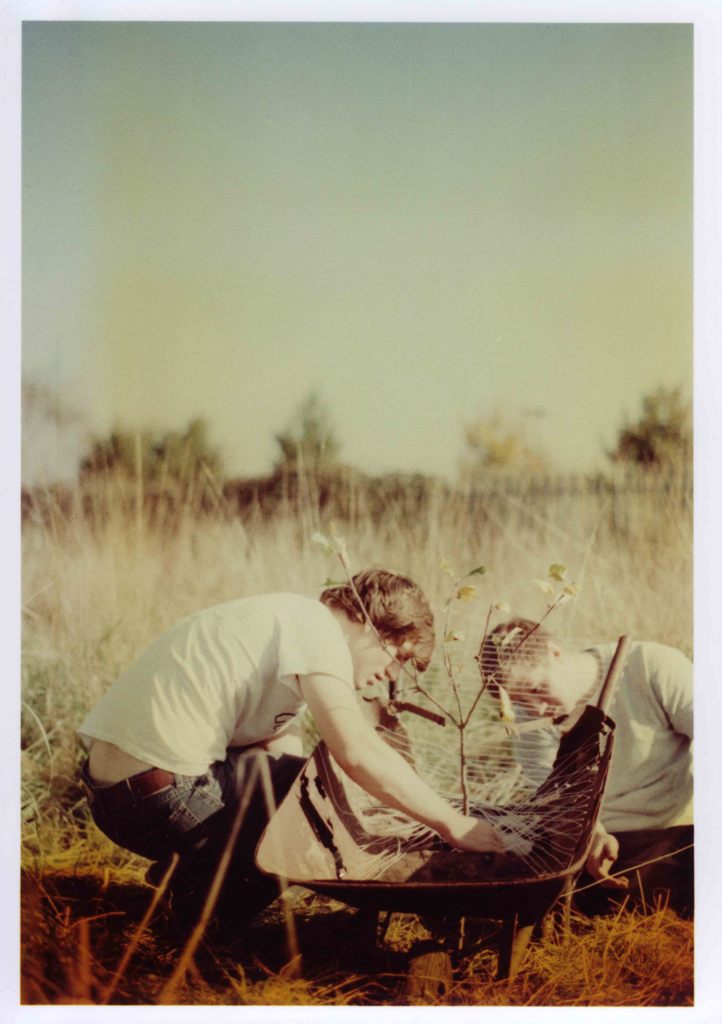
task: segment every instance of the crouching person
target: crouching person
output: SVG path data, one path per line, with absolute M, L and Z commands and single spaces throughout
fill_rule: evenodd
M 640 909 L 653 909 L 662 900 L 683 916 L 693 915 L 692 716 L 692 664 L 681 651 L 653 642 L 633 642 L 608 711 L 616 726 L 611 763 L 597 829 L 583 875 L 577 884 L 576 906 L 589 914 L 611 911 L 613 903 L 626 895 Z M 556 724 L 521 732 L 514 741 L 518 761 L 538 778 L 540 766 L 551 767 L 566 717 L 587 704 L 596 704 L 616 646 L 612 644 L 593 645 L 582 651 L 570 650 L 530 620 L 518 618 L 498 626 L 487 639 L 482 652 L 484 670 L 505 688 L 522 721 L 538 716 Z
M 254 868 L 253 851 L 274 805 L 282 800 L 304 763 L 296 727 L 300 710 L 308 706 L 319 733 L 342 768 L 373 796 L 435 830 L 450 846 L 467 851 L 502 851 L 503 844 L 491 825 L 460 813 L 421 780 L 404 758 L 380 738 L 361 710 L 356 693 L 383 680 L 395 679 L 407 660 L 422 671 L 428 666 L 434 643 L 432 614 L 425 596 L 409 578 L 374 568 L 355 575 L 353 583 L 325 589 L 319 600 L 296 594 L 277 593 L 235 600 L 191 614 L 154 642 L 102 697 L 78 730 L 90 752 L 81 773 L 94 821 L 116 844 L 158 863 L 149 873 L 156 882 L 173 851 L 182 855 L 171 886 L 176 904 L 191 916 L 200 909 L 237 816 L 241 821 L 219 905 L 238 927 L 279 894 L 277 884 Z

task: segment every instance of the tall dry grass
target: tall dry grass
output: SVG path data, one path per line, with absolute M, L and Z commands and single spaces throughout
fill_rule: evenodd
M 130 661 L 165 628 L 194 609 L 233 598 L 273 590 L 292 590 L 314 595 L 338 569 L 310 542 L 313 531 L 329 527 L 314 498 L 313 481 L 303 492 L 278 503 L 272 516 L 251 508 L 242 519 L 231 513 L 216 487 L 216 508 L 201 514 L 191 499 L 162 525 L 145 505 L 140 487 L 130 493 L 115 480 L 102 481 L 102 503 L 76 492 L 62 508 L 49 500 L 29 510 L 23 530 L 23 845 L 33 914 L 54 914 L 48 907 L 69 905 L 49 894 L 55 874 L 87 872 L 106 887 L 119 878 L 138 885 L 143 862 L 110 847 L 89 824 L 76 776 L 81 755 L 75 732 L 85 713 Z M 562 635 L 608 640 L 623 632 L 672 644 L 691 654 L 691 510 L 689 500 L 674 489 L 543 494 L 500 490 L 486 499 L 429 484 L 421 510 L 411 513 L 402 491 L 386 503 L 383 516 L 371 515 L 362 487 L 353 497 L 345 520 L 337 523 L 357 567 L 375 563 L 409 574 L 421 584 L 440 614 L 449 580 L 439 569 L 443 557 L 461 572 L 485 562 L 490 572 L 477 580 L 481 598 L 466 615 L 480 615 L 489 600 L 507 602 L 516 613 L 541 615 L 545 598 L 530 581 L 545 576 L 549 563 L 562 562 L 581 587 L 580 596 L 557 612 L 556 627 Z M 47 943 L 60 941 L 59 934 L 46 916 Z M 231 987 L 240 1000 L 255 1001 L 236 980 Z M 43 957 L 31 950 L 26 964 L 30 975 Z M 74 937 L 91 943 L 82 925 Z M 86 982 L 73 982 L 73 991 L 88 990 Z M 471 998 L 462 985 L 459 1000 Z

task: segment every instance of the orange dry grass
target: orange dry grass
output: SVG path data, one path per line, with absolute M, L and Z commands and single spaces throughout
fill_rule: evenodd
M 393 917 L 382 946 L 375 950 L 352 909 L 294 890 L 286 897 L 294 909 L 301 950 L 301 961 L 288 961 L 281 910 L 277 903 L 256 922 L 244 938 L 222 940 L 209 933 L 198 950 L 193 965 L 174 993 L 174 1003 L 204 1005 L 399 1005 L 407 1002 L 403 988 L 412 944 L 430 935 L 429 922 L 398 914 Z M 615 916 L 591 921 L 573 915 L 568 935 L 558 932 L 532 943 L 520 973 L 512 984 L 495 981 L 495 923 L 489 922 L 456 961 L 454 979 L 447 990 L 428 1001 L 438 1005 L 685 1006 L 692 1004 L 693 927 L 665 909 L 645 917 L 623 910 Z M 168 932 L 162 907 L 150 927 L 137 931 L 154 892 L 137 881 L 107 883 L 97 874 L 46 871 L 42 877 L 27 873 L 23 879 L 24 1003 L 101 1003 L 129 942 L 134 944 L 134 953 L 117 982 L 110 1002 L 122 1004 L 157 1004 L 182 954 L 183 942 Z

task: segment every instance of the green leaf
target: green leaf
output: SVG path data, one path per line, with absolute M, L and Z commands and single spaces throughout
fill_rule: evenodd
M 562 582 L 566 574 L 566 568 L 564 565 L 557 563 L 552 563 L 549 567 L 548 574 L 550 578 L 558 582 Z
M 486 565 L 480 565 L 469 572 L 466 576 L 479 575 L 484 575 L 488 572 Z

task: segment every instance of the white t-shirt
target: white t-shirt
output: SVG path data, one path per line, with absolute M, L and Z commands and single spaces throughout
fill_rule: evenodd
M 611 833 L 647 829 L 657 829 L 692 823 L 693 780 L 692 775 L 693 699 L 692 664 L 680 650 L 654 642 L 633 642 L 630 647 L 624 670 L 616 685 L 609 713 L 616 724 L 613 752 L 600 816 L 602 824 Z M 553 727 L 522 734 L 515 742 L 517 757 L 535 780 L 551 767 L 559 739 L 559 730 Z M 616 645 L 610 644 L 588 648 L 602 663 L 602 679 L 606 676 Z M 588 703 L 596 703 L 595 694 Z
M 153 643 L 123 675 L 114 683 L 87 716 L 79 730 L 82 739 L 102 739 L 155 766 L 184 775 L 201 775 L 213 761 L 225 760 L 227 748 L 268 740 L 304 707 L 297 677 L 314 673 L 334 677 L 353 689 L 353 667 L 349 648 L 335 616 L 317 600 L 302 595 L 279 593 L 235 600 L 197 612 L 183 620 Z

